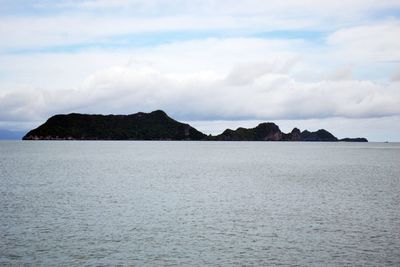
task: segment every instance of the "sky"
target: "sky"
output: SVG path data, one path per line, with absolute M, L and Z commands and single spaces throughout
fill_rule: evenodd
M 0 130 L 26 131 L 43 123 L 50 116 L 62 113 L 128 114 L 162 109 L 175 119 L 189 123 L 205 133 L 218 134 L 226 128 L 255 127 L 259 122 L 270 121 L 277 123 L 284 132 L 296 128 L 313 130 L 324 128 L 341 138 L 363 136 L 372 141 L 400 141 L 400 0 L 353 0 L 343 1 L 289 0 L 285 1 L 249 0 L 245 1 L 225 0 L 92 0 L 29 1 L 0 0 Z

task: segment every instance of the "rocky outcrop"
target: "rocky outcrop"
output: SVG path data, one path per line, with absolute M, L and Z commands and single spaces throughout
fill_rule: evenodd
M 301 133 L 299 129 L 298 128 L 294 128 L 291 132 L 287 134 L 283 134 L 283 141 L 301 141 Z
M 295 128 L 289 133 L 283 133 L 276 124 L 272 123 L 260 123 L 257 127 L 249 129 L 243 128 L 239 128 L 236 130 L 227 129 L 221 134 L 214 137 L 214 140 L 232 141 L 332 141 L 334 142 L 339 140 L 336 137 L 327 131 L 322 129 L 315 132 L 311 132 L 306 130 L 301 133 L 299 129 Z

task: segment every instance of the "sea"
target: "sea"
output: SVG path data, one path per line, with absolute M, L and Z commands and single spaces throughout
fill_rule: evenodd
M 0 266 L 400 266 L 400 143 L 241 142 L 141 141 L 1 141 L 0 146 Z

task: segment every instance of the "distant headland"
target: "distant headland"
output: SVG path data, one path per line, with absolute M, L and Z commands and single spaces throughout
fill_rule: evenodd
M 30 131 L 23 137 L 23 140 L 191 140 L 214 141 L 320 141 L 335 142 L 339 141 L 350 142 L 368 142 L 367 138 L 349 138 L 339 139 L 326 130 L 322 129 L 312 132 L 306 130 L 301 131 L 295 127 L 290 133 L 283 133 L 276 124 L 269 122 L 260 124 L 254 128 L 239 128 L 235 130 L 228 129 L 217 136 L 207 135 L 199 131 L 188 124 L 182 123 L 175 120 L 170 117 L 162 110 L 158 110 L 148 113 L 139 112 L 135 114 L 127 115 L 98 115 L 80 114 L 74 113 L 66 115 L 56 115 L 50 118 L 43 124 L 37 128 Z

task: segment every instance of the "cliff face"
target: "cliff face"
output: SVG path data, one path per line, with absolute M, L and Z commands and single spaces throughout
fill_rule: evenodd
M 187 124 L 181 123 L 171 118 L 164 111 L 158 110 L 150 113 L 145 113 L 141 112 L 130 115 L 94 115 L 80 114 L 56 115 L 50 118 L 42 125 L 26 134 L 23 138 L 25 140 L 196 140 L 239 141 L 338 141 L 338 139 L 328 131 L 322 129 L 315 132 L 311 132 L 306 130 L 302 132 L 295 127 L 290 133 L 283 133 L 276 124 L 269 122 L 260 124 L 254 128 L 247 129 L 241 127 L 235 130 L 227 129 L 222 134 L 215 136 L 207 136 L 194 128 Z M 339 141 L 360 142 L 368 141 L 364 138 L 346 138 Z
M 149 113 L 144 113 L 140 112 L 132 115 L 90 115 L 80 114 L 58 115 L 51 117 L 47 122 L 35 129 L 27 133 L 23 138 L 25 140 L 201 140 L 207 138 L 204 134 L 187 124 L 178 122 L 169 117 L 165 112 L 159 110 Z
M 283 141 L 301 141 L 301 133 L 299 129 L 298 128 L 294 128 L 291 132 L 287 134 L 283 134 Z

